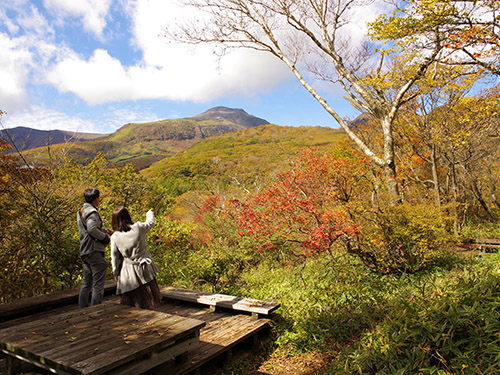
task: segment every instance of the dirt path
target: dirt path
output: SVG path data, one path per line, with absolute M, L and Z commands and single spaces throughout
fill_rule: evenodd
M 257 370 L 251 371 L 244 374 L 246 375 L 308 375 L 317 374 L 327 369 L 329 364 L 331 361 L 331 357 L 329 354 L 315 352 L 304 355 L 298 355 L 291 357 L 274 356 L 264 361 Z

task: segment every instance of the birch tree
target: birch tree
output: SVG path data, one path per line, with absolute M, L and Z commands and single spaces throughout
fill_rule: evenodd
M 362 152 L 384 172 L 392 201 L 400 200 L 394 150 L 394 120 L 401 106 L 419 95 L 414 84 L 431 69 L 442 49 L 446 36 L 439 26 L 427 33 L 425 43 L 418 46 L 400 44 L 397 49 L 380 49 L 367 38 L 357 46 L 353 46 L 346 30 L 351 18 L 370 4 L 358 0 L 182 0 L 183 5 L 195 8 L 196 19 L 168 26 L 165 30 L 165 36 L 174 41 L 194 44 L 213 43 L 219 47 L 218 51 L 223 54 L 230 48 L 249 48 L 271 54 L 282 61 L 306 89 L 336 121 Z M 346 98 L 361 112 L 367 113 L 378 124 L 378 133 L 383 140 L 383 152 L 371 149 L 350 126 L 348 122 L 331 106 L 317 88 L 317 79 L 342 88 Z M 394 61 L 398 61 L 400 69 L 393 70 Z

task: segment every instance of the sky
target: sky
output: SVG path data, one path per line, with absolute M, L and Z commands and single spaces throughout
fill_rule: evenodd
M 111 133 L 125 124 L 195 116 L 215 106 L 238 108 L 277 125 L 339 127 L 333 119 L 300 84 L 281 61 L 267 53 L 246 49 L 235 49 L 218 63 L 210 45 L 192 46 L 176 44 L 162 36 L 163 28 L 170 22 L 175 22 L 186 10 L 177 6 L 174 0 L 5 0 L 0 3 L 0 110 L 7 112 L 1 119 L 1 125 L 6 128 L 21 126 L 45 130 L 65 130 L 92 133 Z M 321 93 L 341 116 L 355 118 L 356 112 L 344 100 L 338 88 L 323 89 Z M 360 25 L 356 32 L 362 32 L 364 26 Z

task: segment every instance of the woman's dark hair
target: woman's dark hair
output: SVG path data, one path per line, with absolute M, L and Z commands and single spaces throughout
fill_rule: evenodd
M 95 201 L 100 195 L 100 193 L 98 189 L 94 188 L 88 188 L 84 190 L 84 198 L 87 203 L 91 203 Z
M 112 216 L 112 229 L 115 231 L 126 232 L 130 230 L 131 225 L 133 225 L 133 223 L 130 214 L 126 208 L 122 207 L 118 207 L 113 211 Z

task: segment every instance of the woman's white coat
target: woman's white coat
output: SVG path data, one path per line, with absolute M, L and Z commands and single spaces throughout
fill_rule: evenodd
M 114 232 L 111 238 L 111 260 L 114 277 L 117 282 L 117 294 L 123 294 L 151 281 L 156 277 L 158 270 L 146 245 L 146 234 L 154 224 L 154 215 L 151 210 L 146 213 L 146 222 L 137 222 L 132 225 L 130 230 L 126 232 Z

